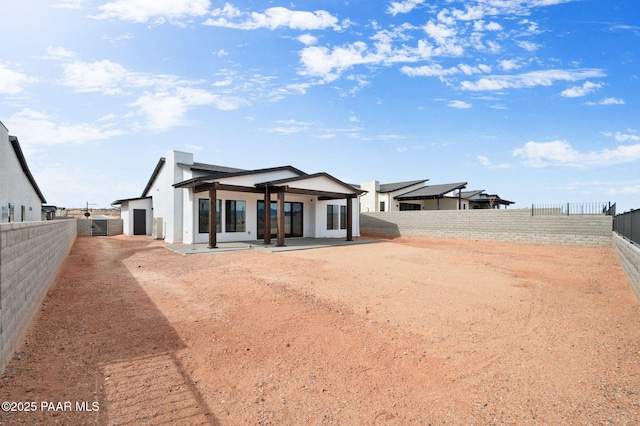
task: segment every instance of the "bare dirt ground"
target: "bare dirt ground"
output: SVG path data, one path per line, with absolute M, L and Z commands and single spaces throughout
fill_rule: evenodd
M 488 424 L 640 424 L 640 305 L 610 247 L 558 247 L 458 241 L 396 240 L 371 244 L 278 253 L 250 251 L 184 256 L 165 249 L 162 242 L 120 236 L 112 237 L 78 238 L 28 333 L 0 381 L 2 401 L 35 402 L 36 411 L 0 412 L 2 424 L 99 424 L 122 425 L 155 424 L 263 425 Z

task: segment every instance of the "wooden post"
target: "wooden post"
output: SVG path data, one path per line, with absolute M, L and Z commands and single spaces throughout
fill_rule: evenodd
M 346 212 L 347 216 L 347 236 L 346 241 L 352 241 L 353 239 L 353 233 L 352 229 L 353 223 L 353 216 L 352 212 L 353 208 L 353 200 L 352 198 L 346 198 L 347 204 Z
M 264 213 L 264 245 L 271 245 L 271 231 L 270 222 L 271 218 L 270 211 L 270 196 L 269 189 L 268 185 L 265 186 L 264 203 L 265 210 Z
M 284 199 L 284 192 L 278 192 L 277 205 L 278 216 L 277 227 L 277 246 L 280 247 L 285 246 L 285 226 L 284 220 L 285 222 Z
M 216 207 L 217 191 L 214 186 L 214 188 L 209 190 L 209 221 L 208 225 L 209 237 L 209 244 L 208 248 L 211 249 L 217 248 L 216 222 Z

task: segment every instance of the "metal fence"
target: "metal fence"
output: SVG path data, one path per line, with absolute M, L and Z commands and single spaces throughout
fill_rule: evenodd
M 532 216 L 543 215 L 602 215 L 600 214 L 615 216 L 616 204 L 612 204 L 611 202 L 589 202 L 585 203 L 573 203 L 551 204 L 546 204 L 532 205 L 531 210 Z
M 629 240 L 635 244 L 640 244 L 640 209 L 636 209 L 618 215 L 614 217 L 613 227 L 614 232 Z

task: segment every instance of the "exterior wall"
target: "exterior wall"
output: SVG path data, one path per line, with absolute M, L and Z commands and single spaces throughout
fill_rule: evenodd
M 640 247 L 623 238 L 616 233 L 613 233 L 613 246 L 629 280 L 638 298 L 640 298 Z
M 216 238 L 217 242 L 252 241 L 257 240 L 257 202 L 264 199 L 262 194 L 232 192 L 228 191 L 217 191 L 217 199 L 222 200 L 221 219 L 222 227 Z M 286 194 L 285 201 L 290 202 L 303 202 L 303 237 L 321 238 L 332 237 L 346 237 L 346 230 L 326 230 L 326 206 L 329 204 L 346 205 L 346 200 L 318 201 L 316 197 L 292 194 Z M 225 218 L 224 206 L 226 200 L 241 200 L 246 202 L 246 232 L 226 232 L 224 228 Z M 185 220 L 185 226 L 183 230 L 185 245 L 193 242 L 191 235 L 195 235 L 195 243 L 207 243 L 209 233 L 199 233 L 197 218 L 195 222 Z M 208 199 L 208 192 L 197 193 L 194 198 L 191 191 L 184 190 L 188 197 L 185 203 L 185 217 L 198 217 L 198 199 Z M 359 225 L 358 200 L 353 199 L 353 236 L 359 236 Z M 271 201 L 276 201 L 276 197 L 272 194 Z
M 4 370 L 14 351 L 21 339 L 31 319 L 39 307 L 65 258 L 69 252 L 76 238 L 76 219 L 43 222 L 0 224 L 0 373 Z
M 153 219 L 153 208 L 152 199 L 142 199 L 138 200 L 133 200 L 125 202 L 121 205 L 122 233 L 128 236 L 134 236 L 134 230 L 133 211 L 136 209 L 146 209 L 146 235 L 152 235 Z
M 208 243 L 208 233 L 200 233 L 198 227 L 198 199 L 209 199 L 208 191 L 193 195 L 192 189 L 184 188 L 175 189 L 172 185 L 195 177 L 204 176 L 201 172 L 193 172 L 180 164 L 188 165 L 193 164 L 193 154 L 173 150 L 165 158 L 165 162 L 152 185 L 144 196 L 152 198 L 152 218 L 147 220 L 150 236 L 153 232 L 153 219 L 163 218 L 163 235 L 156 238 L 163 238 L 168 243 L 175 244 Z M 216 240 L 221 242 L 257 240 L 257 201 L 263 199 L 263 195 L 258 193 L 217 191 L 217 198 L 223 201 L 221 219 L 224 224 L 224 200 L 241 200 L 246 202 L 246 232 L 227 232 L 222 227 L 222 232 L 217 234 Z M 317 197 L 292 194 L 286 194 L 286 201 L 303 202 L 303 236 L 308 237 L 320 237 L 327 236 L 326 219 L 323 230 L 316 226 L 316 218 L 325 218 L 327 212 L 318 217 Z M 276 170 L 269 172 L 252 174 L 221 179 L 220 183 L 243 186 L 252 186 L 258 182 L 279 180 L 298 176 L 295 172 L 288 170 Z M 345 190 L 342 186 L 325 177 L 315 177 L 304 181 L 300 185 L 305 188 L 339 192 Z M 134 200 L 122 204 L 121 216 L 126 222 L 123 226 L 125 231 L 132 235 L 133 206 Z M 358 206 L 357 201 L 354 205 L 353 228 L 353 236 L 359 235 L 359 223 Z M 346 230 L 342 230 L 341 235 L 346 236 Z M 294 181 L 293 188 L 298 183 Z M 275 201 L 274 194 L 271 201 Z M 343 206 L 346 200 L 342 200 Z
M 315 229 L 314 234 L 310 237 L 321 238 L 346 238 L 346 229 L 330 230 L 327 229 L 327 205 L 335 205 L 346 206 L 347 201 L 345 198 L 340 200 L 336 200 L 318 201 L 316 204 L 315 215 L 316 213 Z M 357 198 L 351 199 L 353 215 L 352 220 L 352 233 L 353 237 L 360 236 L 360 227 L 359 202 Z
M 187 164 L 193 164 L 193 154 L 179 151 L 172 151 L 166 157 L 165 163 L 148 193 L 143 195 L 152 197 L 153 217 L 158 217 L 163 219 L 163 237 L 167 243 L 182 243 L 183 217 L 183 208 L 186 189 L 175 189 L 172 185 L 192 177 L 191 171 L 179 166 L 178 163 Z
M 361 213 L 360 218 L 361 233 L 367 235 L 389 237 L 451 238 L 473 240 L 515 242 L 537 244 L 596 245 L 611 245 L 611 241 L 612 217 L 601 215 L 543 216 L 532 216 L 529 209 L 512 209 L 510 210 L 462 210 L 416 211 L 373 213 Z
M 12 203 L 14 211 L 13 222 L 22 222 L 22 206 L 25 206 L 25 221 L 42 221 L 41 217 L 42 203 L 37 193 L 23 171 L 19 161 L 9 140 L 8 131 L 1 122 L 0 125 L 0 223 L 9 223 L 9 204 Z
M 372 181 L 370 182 L 363 182 L 361 185 L 361 189 L 368 192 L 360 196 L 360 207 L 363 212 L 378 212 L 378 193 L 380 184 L 379 181 Z

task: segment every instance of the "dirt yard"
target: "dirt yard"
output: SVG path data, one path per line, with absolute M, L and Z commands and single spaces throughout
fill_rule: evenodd
M 78 238 L 20 348 L 2 376 L 0 386 L 2 401 L 22 402 L 21 411 L 0 412 L 1 424 L 108 424 L 297 425 L 578 424 L 623 425 L 640 424 L 640 305 L 610 247 L 565 247 L 455 241 L 397 240 L 369 244 L 279 253 L 248 251 L 186 256 L 167 250 L 161 242 L 120 236 L 114 237 Z

